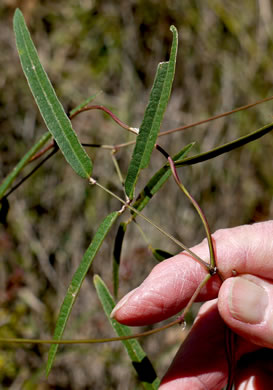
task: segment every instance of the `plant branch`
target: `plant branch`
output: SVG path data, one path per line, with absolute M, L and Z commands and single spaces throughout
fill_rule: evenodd
M 46 340 L 40 339 L 14 338 L 0 338 L 0 343 L 9 343 L 32 344 L 88 344 L 94 344 L 110 342 L 120 341 L 133 339 L 147 336 L 158 333 L 180 323 L 180 319 L 177 319 L 161 327 L 147 331 L 136 334 L 126 336 L 116 337 L 105 338 L 91 339 L 71 339 L 65 340 L 67 339 L 58 340 L 50 339 Z
M 2 198 L 7 190 L 25 166 L 29 161 L 46 142 L 51 138 L 51 134 L 48 132 L 44 134 L 21 159 L 11 172 L 5 179 L 2 183 L 0 187 L 0 199 Z
M 212 270 L 215 268 L 215 256 L 213 244 L 208 222 L 204 213 L 198 203 L 188 191 L 182 183 L 179 177 L 176 169 L 175 164 L 171 157 L 160 145 L 156 144 L 155 147 L 168 161 L 170 165 L 171 171 L 177 185 L 188 198 L 196 210 L 204 226 L 208 242 L 209 249 L 210 255 L 210 264 L 211 268 L 210 271 L 213 272 Z
M 92 178 L 89 179 L 90 183 L 90 184 L 98 186 L 100 188 L 106 192 L 110 195 L 114 197 L 118 200 L 127 208 L 131 210 L 150 224 L 164 235 L 175 243 L 180 247 L 187 252 L 208 271 L 211 272 L 211 266 L 192 251 L 185 245 L 170 234 L 165 231 L 160 227 L 157 225 L 147 217 L 141 213 L 127 202 L 125 201 L 117 195 L 102 185 Z
M 99 105 L 90 105 L 82 108 L 73 113 L 70 117 L 70 119 L 72 119 L 79 114 L 85 111 L 95 110 L 95 109 L 104 111 L 107 114 L 120 126 L 126 130 L 127 130 L 137 135 L 139 129 L 131 127 L 122 122 L 116 115 L 107 108 L 103 106 Z
M 210 264 L 212 269 L 216 268 L 215 267 L 215 253 L 209 225 L 205 215 L 203 211 L 198 203 L 188 191 L 183 184 L 179 178 L 175 165 L 175 164 L 171 157 L 169 155 L 168 159 L 174 179 L 178 186 L 182 191 L 188 198 L 196 210 L 203 224 L 205 230 L 209 248 L 210 258 Z
M 34 339 L 12 338 L 0 338 L 0 343 L 9 343 L 32 344 L 86 344 L 93 344 L 120 341 L 128 340 L 147 336 L 158 333 L 184 321 L 184 317 L 185 317 L 194 301 L 200 292 L 202 288 L 208 281 L 212 277 L 208 273 L 201 282 L 195 291 L 193 295 L 185 308 L 181 316 L 175 320 L 161 327 L 140 333 L 127 336 L 117 337 L 104 338 L 92 339 L 77 339 L 66 340 L 64 339 L 60 340 L 48 339 L 50 340 Z
M 273 96 L 269 97 L 244 106 L 239 107 L 233 110 L 204 119 L 193 123 L 176 128 L 160 132 L 157 137 L 159 137 L 171 134 L 180 131 L 186 130 L 190 128 L 198 126 L 215 120 L 225 117 L 244 110 L 252 108 L 257 105 L 273 100 Z M 133 145 L 137 141 L 133 140 L 128 142 L 119 144 L 115 146 L 118 149 L 129 146 Z M 222 146 L 225 146 L 230 144 L 226 144 Z M 263 133 L 261 136 L 264 135 Z M 196 156 L 197 157 L 200 155 Z
M 48 145 L 33 156 L 29 161 L 29 163 L 34 161 L 43 155 L 48 151 L 53 148 L 53 147 L 58 148 L 58 147 L 54 139 L 50 142 L 50 144 Z
M 115 156 L 116 150 L 114 149 L 112 149 L 111 155 L 113 163 L 119 178 L 119 180 L 122 186 L 124 186 L 124 179 L 121 172 L 118 162 Z
M 185 165 L 190 165 L 205 161 L 216 157 L 222 154 L 242 146 L 259 138 L 271 131 L 273 128 L 273 122 L 253 132 L 228 143 L 217 147 L 207 152 L 196 155 L 182 160 L 175 163 L 175 167 L 179 167 Z M 0 199 L 2 198 L 9 187 L 28 162 L 32 161 L 39 157 L 54 146 L 52 142 L 50 146 L 45 148 L 42 153 L 36 154 L 39 149 L 51 138 L 51 134 L 48 132 L 43 135 L 33 147 L 28 151 L 2 183 L 0 187 Z M 269 97 L 259 101 L 213 117 L 179 128 L 160 133 L 159 136 L 165 135 L 169 132 L 174 132 L 173 130 L 181 129 L 181 130 L 195 126 L 241 111 L 255 106 L 255 105 L 263 103 L 272 99 L 273 97 Z M 126 143 L 114 145 L 83 144 L 83 146 L 92 147 L 100 147 L 106 149 L 115 150 L 135 144 L 135 140 Z M 74 116 L 80 113 L 82 109 L 77 111 L 73 114 Z M 117 123 L 122 122 L 118 119 Z
M 220 155 L 231 151 L 237 148 L 245 145 L 260 138 L 268 133 L 273 130 L 273 122 L 263 127 L 250 133 L 235 140 L 225 144 L 217 147 L 207 152 L 201 153 L 192 157 L 186 158 L 182 160 L 174 162 L 176 167 L 180 167 L 186 165 L 191 165 L 205 161 L 216 157 Z
M 273 96 L 271 96 L 258 101 L 254 102 L 256 103 L 251 103 L 247 105 L 243 106 L 240 107 L 224 113 L 216 115 L 206 119 L 187 125 L 176 128 L 159 133 L 158 137 L 168 135 L 176 132 L 181 131 L 200 125 L 228 116 L 241 111 L 249 109 L 257 105 L 273 100 Z
M 31 170 L 29 174 L 28 174 L 24 177 L 13 187 L 6 193 L 5 197 L 7 197 L 12 193 L 19 187 L 31 176 L 48 160 L 60 149 L 56 148 L 51 152 L 51 153 L 46 156 L 38 165 Z
M 111 151 L 115 149 L 115 146 L 114 145 L 98 144 L 82 143 L 82 146 L 87 147 L 102 148 L 102 149 L 111 150 Z

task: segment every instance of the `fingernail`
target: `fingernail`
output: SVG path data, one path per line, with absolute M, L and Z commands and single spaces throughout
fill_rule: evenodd
M 268 304 L 268 297 L 266 292 L 264 288 L 249 280 L 245 278 L 241 277 L 235 277 L 234 280 L 229 297 L 229 306 L 231 314 L 234 318 L 243 322 L 253 324 L 257 324 L 263 322 L 265 314 L 266 309 Z
M 134 290 L 133 290 L 124 296 L 117 304 L 112 311 L 110 315 L 110 318 L 114 318 L 117 311 L 121 309 L 126 304 L 129 299 L 133 294 L 136 290 L 135 288 Z

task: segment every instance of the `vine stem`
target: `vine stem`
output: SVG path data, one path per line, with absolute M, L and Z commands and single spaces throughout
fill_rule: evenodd
M 158 136 L 163 136 L 188 129 L 215 120 L 231 115 L 240 111 L 246 110 L 252 108 L 257 105 L 267 102 L 273 99 L 273 95 L 269 97 L 265 98 L 257 101 L 237 108 L 227 112 L 222 113 L 200 121 L 195 122 L 191 124 L 182 126 L 172 129 L 161 132 Z M 76 116 L 82 112 L 92 110 L 98 109 L 103 111 L 109 115 L 110 115 L 113 120 L 119 125 L 123 128 L 134 133 L 134 134 L 138 134 L 139 130 L 138 128 L 131 127 L 127 125 L 123 122 L 114 114 L 110 110 L 104 106 L 100 105 L 90 105 L 82 108 L 74 112 L 70 115 L 70 119 L 72 119 Z M 136 141 L 132 141 L 133 144 Z
M 208 222 L 204 213 L 201 208 L 197 202 L 188 191 L 182 183 L 179 177 L 173 160 L 171 157 L 160 145 L 156 144 L 155 147 L 168 161 L 171 169 L 171 171 L 177 185 L 188 198 L 198 213 L 199 216 L 204 226 L 208 242 L 210 255 L 210 271 L 212 274 L 216 272 L 215 267 L 215 256 L 213 244 L 211 234 L 209 227 Z
M 185 245 L 174 237 L 169 233 L 165 231 L 159 226 L 157 225 L 151 220 L 129 204 L 127 200 L 127 202 L 111 191 L 92 178 L 89 179 L 90 184 L 98 186 L 100 188 L 110 195 L 117 199 L 118 200 L 126 207 L 130 210 L 132 211 L 145 220 L 160 232 L 175 243 L 180 247 L 187 252 L 208 271 L 211 272 L 211 268 L 210 264 L 206 262 L 202 259 Z
M 273 100 L 273 96 L 269 96 L 271 97 L 268 97 L 247 105 L 239 107 L 230 111 L 220 114 L 218 114 L 209 118 L 199 121 L 195 122 L 191 124 L 172 129 L 165 131 L 161 132 L 158 136 L 163 136 L 188 129 L 199 125 L 207 123 L 211 121 L 215 120 L 231 115 L 240 111 L 246 110 L 260 104 Z
M 47 131 L 32 147 L 21 159 L 18 163 L 13 169 L 9 175 L 5 178 L 0 187 L 0 199 L 3 197 L 7 190 L 12 184 L 13 182 L 29 161 L 46 142 L 51 138 L 51 134 Z
M 147 331 L 136 334 L 126 336 L 116 337 L 105 338 L 91 339 L 66 339 L 58 340 L 50 339 L 46 340 L 42 339 L 38 339 L 16 338 L 0 338 L 0 343 L 18 343 L 23 344 L 27 343 L 32 344 L 94 344 L 110 342 L 120 341 L 133 339 L 147 336 L 158 333 L 171 327 L 182 322 L 179 318 L 161 327 Z
M 113 148 L 111 152 L 111 157 L 115 168 L 120 182 L 123 187 L 124 187 L 124 179 L 121 171 L 117 160 L 115 156 L 116 152 L 115 148 L 114 150 Z
M 216 115 L 193 123 L 172 129 L 160 132 L 157 137 L 159 137 L 171 134 L 177 132 L 186 130 L 190 128 L 194 127 L 213 121 L 221 118 L 226 117 L 238 112 L 252 108 L 257 105 L 273 100 L 273 96 L 268 97 L 249 104 L 244 106 L 239 107 L 230 111 L 219 114 Z M 135 140 L 119 144 L 115 146 L 118 149 L 129 146 L 135 144 Z
M 58 148 L 56 146 L 48 155 L 44 157 L 44 159 L 39 162 L 29 173 L 25 176 L 15 185 L 11 188 L 10 189 L 5 195 L 6 198 L 10 195 L 19 187 L 31 176 L 47 161 L 58 151 Z
M 273 96 L 246 105 L 239 107 L 233 110 L 220 114 L 213 116 L 209 118 L 176 128 L 164 131 L 159 133 L 158 137 L 164 136 L 176 132 L 181 131 L 219 119 L 247 109 L 251 108 L 255 106 L 269 101 L 273 99 Z M 114 113 L 104 106 L 100 105 L 90 105 L 79 109 L 70 114 L 69 117 L 71 120 L 81 113 L 87 111 L 98 109 L 103 111 L 109 115 L 118 125 L 127 130 L 137 135 L 140 129 L 129 126 L 120 120 Z M 128 142 L 115 145 L 108 145 L 86 144 L 82 146 L 100 147 L 107 149 L 113 149 L 117 150 L 134 144 L 137 141 L 133 140 Z M 31 162 L 32 161 L 39 157 L 51 148 L 53 147 L 53 141 L 48 147 L 44 148 L 41 152 L 36 155 L 32 157 Z
M 210 256 L 210 265 L 213 270 L 216 266 L 215 261 L 215 253 L 211 234 L 208 222 L 205 215 L 203 211 L 198 203 L 188 191 L 183 184 L 179 178 L 174 162 L 170 156 L 169 155 L 168 159 L 174 179 L 178 186 L 184 193 L 188 198 L 196 210 L 203 224 L 205 230 L 209 248 Z
M 179 177 L 176 169 L 175 164 L 171 157 L 167 154 L 165 150 L 158 145 L 155 147 L 167 158 L 170 165 L 173 176 L 177 185 L 181 189 L 191 202 L 197 211 L 205 229 L 209 248 L 210 256 L 210 267 L 211 265 L 210 273 L 203 280 L 195 291 L 187 305 L 181 317 L 180 316 L 181 322 L 184 321 L 185 316 L 194 301 L 202 288 L 206 284 L 210 277 L 217 273 L 221 280 L 223 281 L 223 278 L 217 269 L 215 259 L 215 254 L 214 247 L 210 230 L 208 222 L 204 213 L 199 205 L 193 197 L 184 186 Z M 226 343 L 226 354 L 228 363 L 229 371 L 227 390 L 231 390 L 233 382 L 234 375 L 235 357 L 234 358 L 235 350 L 235 341 L 234 343 L 235 336 L 233 332 L 228 328 L 226 328 L 226 333 L 225 337 Z
M 158 328 L 139 333 L 126 336 L 105 338 L 91 339 L 68 339 L 57 340 L 51 339 L 47 340 L 41 339 L 14 338 L 0 338 L 0 343 L 8 343 L 31 344 L 62 344 L 66 345 L 77 344 L 94 344 L 110 342 L 121 341 L 139 338 L 155 334 L 165 330 L 177 324 L 184 322 L 184 318 L 190 309 L 194 301 L 200 292 L 202 288 L 208 281 L 211 278 L 212 274 L 207 274 L 198 286 L 182 313 L 177 319 L 169 323 Z
M 88 105 L 90 106 L 86 106 L 78 110 L 71 115 L 70 114 L 70 119 L 72 119 L 76 116 L 82 112 L 86 111 L 95 110 L 95 109 L 104 111 L 106 113 L 120 126 L 126 130 L 127 130 L 137 135 L 139 131 L 139 129 L 138 128 L 134 128 L 127 125 L 118 118 L 114 113 L 104 106 L 100 105 Z

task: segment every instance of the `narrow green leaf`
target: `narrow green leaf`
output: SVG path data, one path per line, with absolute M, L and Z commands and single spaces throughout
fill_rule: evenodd
M 147 107 L 144 114 L 144 118 L 139 130 L 132 158 L 129 165 L 127 176 L 125 182 L 125 192 L 130 199 L 133 199 L 134 194 L 134 190 L 140 170 L 145 168 L 149 163 L 150 159 L 157 137 L 168 102 L 174 77 L 175 69 L 178 40 L 177 29 L 173 26 L 170 27 L 173 34 L 173 39 L 170 57 L 170 60 L 159 64 Z
M 167 162 L 162 168 L 157 171 L 137 197 L 137 199 L 132 206 L 139 211 L 142 211 L 147 204 L 156 192 L 161 188 L 171 175 L 171 171 L 170 167 Z M 191 149 L 194 144 L 193 142 L 185 147 L 180 151 L 173 157 L 173 161 L 179 160 L 187 155 Z M 133 212 L 131 213 L 135 216 Z
M 37 52 L 26 25 L 21 11 L 17 9 L 14 16 L 14 30 L 16 39 L 16 43 L 22 67 L 35 100 L 38 106 L 42 116 L 48 129 L 53 136 L 67 161 L 79 176 L 89 179 L 92 169 L 92 164 L 90 159 L 80 143 L 72 127 L 71 123 L 58 99 L 54 90 L 39 60 Z
M 139 379 L 142 383 L 143 387 L 148 390 L 153 390 L 158 388 L 160 382 L 152 365 L 148 357 L 136 339 L 126 340 L 122 342 L 125 347 L 134 367 L 137 372 Z M 94 284 L 98 295 L 108 319 L 112 326 L 118 336 L 124 336 L 131 335 L 131 331 L 129 327 L 120 324 L 114 319 L 110 318 L 110 315 L 115 305 L 115 303 L 110 293 L 105 284 L 99 276 L 95 274 L 94 279 Z
M 157 248 L 158 249 L 154 248 L 152 250 L 153 255 L 156 260 L 160 262 L 167 259 L 171 257 L 173 257 L 173 255 L 168 252 L 165 251 Z
M 61 340 L 68 319 L 75 301 L 79 292 L 80 288 L 87 273 L 92 263 L 94 258 L 111 227 L 117 218 L 120 212 L 113 212 L 106 217 L 102 222 L 99 227 L 90 245 L 86 251 L 82 259 L 80 264 L 73 277 L 61 307 L 57 321 L 53 338 L 57 340 Z M 49 375 L 51 368 L 53 364 L 58 347 L 58 344 L 54 344 L 50 347 L 46 370 L 46 374 Z
M 119 282 L 119 272 L 121 253 L 123 241 L 127 227 L 127 223 L 123 222 L 121 222 L 118 229 L 115 240 L 113 254 L 113 285 L 114 295 L 117 299 L 118 294 Z
M 216 157 L 220 155 L 231 151 L 239 147 L 243 146 L 260 138 L 268 133 L 273 130 L 273 122 L 263 127 L 248 134 L 228 143 L 219 146 L 207 152 L 202 153 L 176 162 L 175 166 L 178 167 L 196 164 Z

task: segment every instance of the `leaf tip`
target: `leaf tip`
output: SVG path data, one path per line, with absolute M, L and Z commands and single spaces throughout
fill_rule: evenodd
M 22 14 L 21 10 L 18 8 L 16 8 L 14 14 L 14 15 L 18 15 Z
M 170 30 L 173 34 L 177 34 L 177 28 L 173 25 L 170 26 Z
M 93 277 L 93 282 L 95 286 L 97 283 L 99 283 L 100 279 L 99 275 L 97 274 L 96 273 Z
M 13 22 L 15 23 L 18 18 L 22 18 L 23 16 L 23 15 L 20 9 L 18 8 L 17 7 L 14 13 Z

